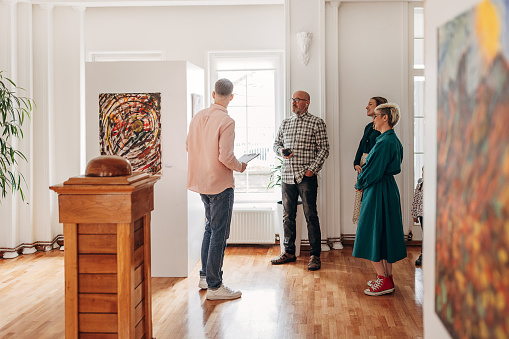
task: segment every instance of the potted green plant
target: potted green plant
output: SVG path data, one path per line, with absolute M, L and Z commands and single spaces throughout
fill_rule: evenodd
M 18 86 L 10 79 L 4 76 L 0 70 L 0 168 L 0 184 L 1 198 L 5 198 L 8 190 L 14 192 L 18 191 L 23 199 L 25 198 L 22 183 L 26 184 L 23 174 L 18 171 L 17 167 L 19 158 L 27 162 L 25 155 L 12 143 L 14 139 L 22 140 L 23 136 L 22 126 L 26 118 L 30 119 L 30 114 L 34 107 L 33 100 L 27 97 L 17 94 L 26 91 Z
M 281 173 L 283 162 L 283 161 L 280 157 L 276 157 L 276 158 L 279 162 L 279 164 L 273 167 L 273 168 L 270 174 L 270 180 L 267 189 L 271 189 L 277 186 L 281 186 L 282 181 L 281 180 Z
M 273 166 L 272 170 L 270 174 L 270 178 L 269 183 L 267 187 L 267 190 L 277 187 L 281 187 L 282 183 L 281 171 L 283 164 L 283 159 L 279 157 L 275 157 L 278 161 L 277 165 Z M 280 244 L 282 244 L 283 234 L 283 211 L 282 200 L 278 200 L 276 205 L 275 226 L 277 227 L 276 232 L 278 231 Z

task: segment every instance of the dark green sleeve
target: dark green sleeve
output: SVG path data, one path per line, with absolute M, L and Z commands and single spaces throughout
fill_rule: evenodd
M 356 165 L 360 165 L 360 161 L 363 153 L 362 149 L 362 145 L 364 141 L 364 135 L 360 142 L 358 147 L 354 161 L 354 168 Z
M 364 129 L 363 136 L 360 141 L 359 144 L 354 161 L 354 169 L 356 165 L 360 165 L 360 161 L 363 153 L 364 153 L 364 148 L 363 146 L 366 142 L 367 135 L 366 130 L 367 132 L 367 125 Z
M 366 163 L 363 167 L 362 172 L 358 175 L 357 179 L 357 183 L 355 185 L 355 189 L 363 189 L 381 180 L 384 175 L 387 166 L 390 159 L 390 143 L 381 141 L 383 142 L 377 142 L 370 152 L 367 158 Z

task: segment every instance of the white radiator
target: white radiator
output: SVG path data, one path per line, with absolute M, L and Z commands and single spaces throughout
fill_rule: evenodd
M 275 244 L 274 216 L 274 210 L 271 208 L 264 208 L 260 209 L 234 209 L 233 212 L 229 238 L 227 243 L 234 244 Z

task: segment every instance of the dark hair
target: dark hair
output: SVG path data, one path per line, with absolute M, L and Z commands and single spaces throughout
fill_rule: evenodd
M 388 102 L 386 98 L 377 96 L 378 97 L 374 97 L 370 98 L 376 101 L 376 106 L 383 104 Z
M 221 96 L 228 96 L 232 94 L 234 85 L 233 84 L 230 80 L 223 78 L 218 80 L 217 80 L 215 84 L 215 94 Z

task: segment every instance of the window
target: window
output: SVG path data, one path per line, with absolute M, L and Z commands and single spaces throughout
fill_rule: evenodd
M 211 92 L 217 79 L 226 78 L 234 82 L 234 98 L 228 106 L 229 115 L 236 121 L 235 140 L 235 154 L 238 158 L 245 153 L 260 153 L 260 156 L 251 161 L 244 173 L 234 172 L 236 189 L 236 201 L 246 201 L 251 200 L 272 202 L 277 200 L 276 195 L 279 191 L 278 189 L 266 190 L 270 180 L 270 174 L 275 163 L 276 159 L 273 149 L 274 138 L 283 116 L 284 104 L 282 97 L 282 54 L 277 52 L 272 53 L 258 52 L 247 52 L 245 53 L 211 53 L 209 57 L 210 63 L 210 82 Z
M 411 41 L 412 41 L 413 60 L 410 72 L 413 79 L 413 92 L 411 93 L 413 101 L 414 125 L 413 136 L 414 134 L 414 187 L 422 176 L 422 168 L 424 164 L 424 86 L 425 84 L 424 69 L 424 12 L 421 2 L 410 6 L 411 13 L 410 14 L 410 30 L 413 32 Z

